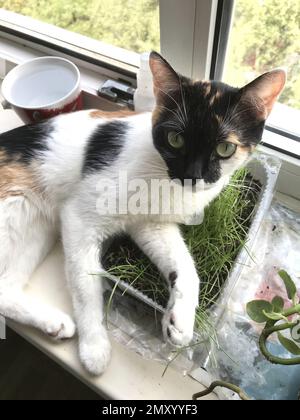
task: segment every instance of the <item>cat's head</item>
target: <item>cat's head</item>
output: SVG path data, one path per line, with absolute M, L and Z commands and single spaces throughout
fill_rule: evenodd
M 242 88 L 235 88 L 220 82 L 212 81 L 194 81 L 180 75 L 156 52 L 151 52 L 150 57 L 150 67 L 153 75 L 154 89 L 156 100 L 156 107 L 153 113 L 153 136 L 154 144 L 168 167 L 169 175 L 172 179 L 180 179 L 183 183 L 185 179 L 192 179 L 194 184 L 197 179 L 202 179 L 207 186 L 216 182 L 224 175 L 230 175 L 245 162 L 261 139 L 265 122 L 278 96 L 284 87 L 286 76 L 283 70 L 278 69 L 264 74 Z

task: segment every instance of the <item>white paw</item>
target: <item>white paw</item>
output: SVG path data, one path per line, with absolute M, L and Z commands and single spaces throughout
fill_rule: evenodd
M 56 340 L 60 340 L 69 338 L 73 337 L 76 331 L 76 327 L 73 321 L 70 316 L 62 312 L 58 311 L 55 315 L 50 318 L 47 322 L 44 328 L 45 333 Z
M 178 299 L 171 308 L 167 310 L 163 318 L 162 323 L 163 332 L 165 340 L 176 346 L 184 346 L 188 345 L 191 341 L 193 337 L 195 314 L 195 310 L 194 305 L 191 305 L 188 300 Z
M 111 345 L 106 334 L 104 336 L 103 334 L 99 336 L 94 336 L 93 338 L 86 341 L 84 339 L 79 341 L 79 352 L 81 361 L 86 370 L 91 374 L 97 376 L 103 373 L 106 369 L 109 363 L 111 356 Z

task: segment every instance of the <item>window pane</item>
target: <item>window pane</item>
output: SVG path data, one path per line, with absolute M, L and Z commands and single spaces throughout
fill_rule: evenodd
M 152 49 L 159 50 L 159 0 L 42 0 L 0 0 L 0 6 L 4 9 L 25 15 L 98 40 L 110 44 L 137 52 L 148 51 Z
M 300 0 L 236 0 L 232 27 L 230 35 L 227 55 L 223 78 L 225 82 L 237 86 L 242 86 L 260 74 L 277 67 L 284 67 L 288 70 L 287 83 L 277 105 L 269 118 L 268 123 L 292 132 L 300 133 L 300 11 Z

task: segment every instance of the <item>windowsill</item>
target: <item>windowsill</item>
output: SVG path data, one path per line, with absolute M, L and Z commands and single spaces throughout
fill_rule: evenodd
M 297 158 L 295 159 L 300 159 L 300 142 L 281 135 L 275 133 L 266 129 L 264 132 L 263 138 L 263 142 L 267 145 L 268 145 L 275 150 L 282 151 L 287 153 L 291 156 Z
M 165 366 L 150 360 L 144 360 L 143 358 L 112 339 L 112 360 L 106 372 L 101 377 L 92 377 L 85 372 L 80 363 L 77 348 L 77 339 L 71 339 L 57 344 L 34 329 L 9 321 L 8 325 L 15 331 L 100 395 L 106 399 L 137 400 L 143 399 L 148 400 L 171 400 L 176 399 L 181 400 L 185 399 L 190 400 L 193 394 L 200 391 L 203 387 L 197 382 L 189 377 L 182 375 L 171 367 L 163 378 L 162 376 Z M 66 281 L 64 277 L 63 252 L 60 245 L 57 245 L 37 270 L 30 282 L 30 295 L 46 303 L 53 304 L 58 308 L 72 315 L 71 299 L 66 286 Z

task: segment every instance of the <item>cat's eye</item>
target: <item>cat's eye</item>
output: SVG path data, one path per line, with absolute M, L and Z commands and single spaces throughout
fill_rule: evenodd
M 219 144 L 216 149 L 216 153 L 217 153 L 219 157 L 224 158 L 228 158 L 232 156 L 235 152 L 237 147 L 235 144 L 227 142 L 223 142 Z
M 184 137 L 181 135 L 173 131 L 172 131 L 168 133 L 168 142 L 170 145 L 172 147 L 176 149 L 181 149 L 184 145 Z

